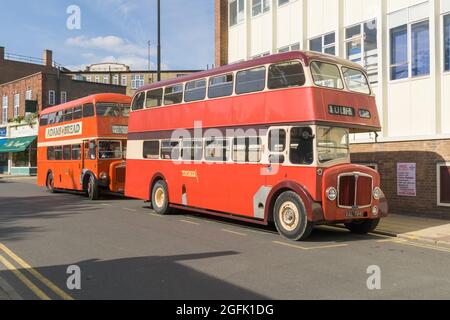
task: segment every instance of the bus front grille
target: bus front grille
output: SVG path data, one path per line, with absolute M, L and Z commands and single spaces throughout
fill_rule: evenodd
M 119 167 L 116 167 L 116 180 L 118 184 L 124 184 L 125 182 L 125 177 L 126 173 L 125 169 L 127 169 L 123 166 Z
M 373 180 L 371 176 L 354 173 L 355 174 L 345 174 L 340 176 L 338 180 L 338 185 L 339 199 L 338 203 L 339 207 L 346 208 L 356 208 L 367 207 L 371 205 L 372 199 Z

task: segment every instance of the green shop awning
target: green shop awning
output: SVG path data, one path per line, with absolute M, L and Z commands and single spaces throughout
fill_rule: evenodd
M 0 142 L 0 153 L 16 153 L 25 151 L 28 147 L 29 145 L 35 141 L 37 137 L 35 136 L 29 136 L 31 137 L 12 138 L 8 139 L 4 139 L 6 142 L 2 144 Z

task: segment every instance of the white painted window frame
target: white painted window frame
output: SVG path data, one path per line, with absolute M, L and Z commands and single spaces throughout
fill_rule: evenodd
M 450 167 L 450 162 L 438 162 L 436 166 L 437 188 L 437 205 L 440 207 L 450 207 L 450 203 L 443 203 L 442 204 L 440 195 L 441 191 L 441 186 L 440 171 L 441 167 Z

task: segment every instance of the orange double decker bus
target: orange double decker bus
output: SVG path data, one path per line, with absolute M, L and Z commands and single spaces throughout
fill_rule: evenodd
M 381 130 L 375 99 L 368 82 L 366 73 L 360 65 L 338 58 L 317 53 L 296 51 L 269 56 L 143 87 L 134 96 L 129 122 L 126 186 L 126 196 L 148 200 L 158 214 L 168 214 L 173 207 L 261 224 L 274 222 L 281 235 L 292 240 L 306 239 L 315 225 L 344 223 L 354 233 L 367 233 L 375 230 L 381 217 L 387 216 L 388 206 L 380 185 L 380 176 L 376 170 L 350 162 L 349 139 L 350 133 L 377 132 Z
M 38 142 L 38 186 L 46 186 L 52 193 L 61 190 L 85 191 L 92 200 L 98 199 L 100 192 L 105 191 L 119 193 L 124 191 L 125 173 L 125 159 L 127 143 L 128 121 L 131 100 L 128 96 L 117 94 L 97 94 L 46 109 L 40 114 Z

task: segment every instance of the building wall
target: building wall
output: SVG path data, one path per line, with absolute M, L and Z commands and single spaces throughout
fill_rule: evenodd
M 437 165 L 450 161 L 450 140 L 424 140 L 422 141 L 393 142 L 362 144 L 354 144 L 351 146 L 352 156 L 352 161 L 356 163 L 375 165 L 380 173 L 381 177 L 381 186 L 387 197 L 390 208 L 392 212 L 407 214 L 413 214 L 431 217 L 450 219 L 450 207 L 438 206 L 437 196 L 438 192 L 437 177 Z M 397 163 L 416 163 L 416 169 L 417 193 L 416 197 L 399 196 L 397 188 Z
M 121 84 L 122 76 L 126 76 L 126 95 L 133 96 L 137 89 L 132 87 L 132 76 L 144 76 L 144 81 L 143 85 L 150 84 L 157 81 L 157 75 L 156 71 L 138 71 L 116 72 L 95 72 L 81 71 L 79 72 L 65 72 L 64 74 L 68 76 L 75 77 L 82 77 L 85 82 L 96 83 L 96 77 L 100 78 L 99 79 L 99 83 L 104 83 L 104 77 L 107 76 L 108 78 L 108 84 L 113 84 L 113 80 L 114 76 L 119 76 L 119 84 Z M 199 70 L 174 70 L 172 71 L 163 71 L 161 75 L 161 81 L 166 80 L 189 74 L 191 73 L 201 71 Z
M 444 45 L 443 16 L 450 13 L 450 0 L 292 0 L 282 6 L 278 6 L 278 0 L 272 0 L 271 10 L 264 14 L 253 17 L 251 12 L 252 0 L 246 0 L 245 19 L 235 26 L 226 25 L 229 37 L 228 44 L 220 42 L 216 50 L 227 50 L 229 63 L 246 60 L 263 53 L 271 47 L 270 53 L 277 53 L 279 49 L 299 43 L 301 50 L 310 50 L 310 39 L 335 32 L 335 53 L 341 57 L 347 58 L 346 37 L 346 29 L 375 19 L 377 53 L 375 70 L 378 79 L 371 84 L 376 97 L 379 113 L 382 120 L 382 132 L 378 133 L 378 140 L 375 134 L 360 134 L 351 136 L 354 161 L 362 163 L 375 163 L 379 166 L 383 181 L 383 186 L 387 193 L 393 210 L 450 217 L 450 207 L 437 206 L 437 173 L 436 162 L 450 162 L 450 71 L 444 71 Z M 391 29 L 407 24 L 411 35 L 411 25 L 425 20 L 429 21 L 429 74 L 412 78 L 411 74 L 405 79 L 391 80 Z M 396 163 L 413 162 L 417 164 L 417 197 L 401 197 L 397 195 L 397 180 Z M 407 57 L 408 63 L 412 63 L 411 55 Z M 411 36 L 408 45 L 411 51 Z

